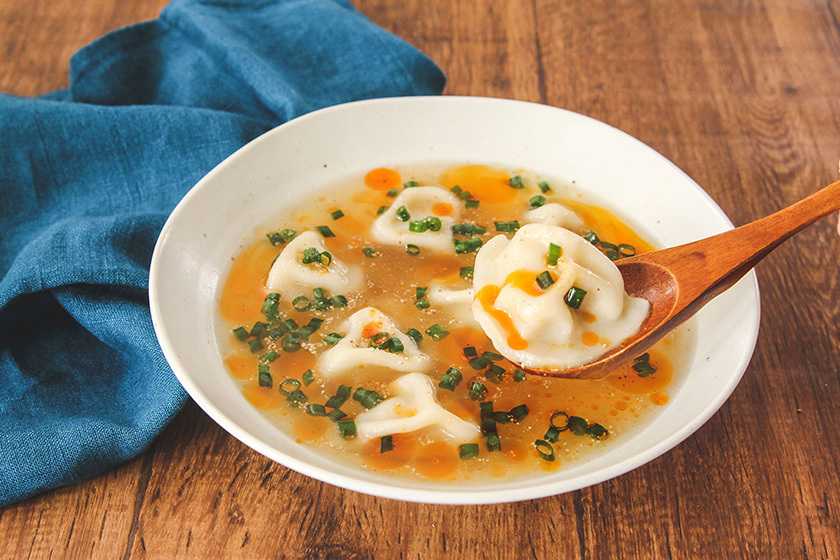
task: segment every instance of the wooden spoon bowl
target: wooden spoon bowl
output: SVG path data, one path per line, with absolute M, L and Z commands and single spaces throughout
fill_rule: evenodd
M 840 209 L 840 180 L 806 198 L 769 216 L 738 228 L 698 241 L 621 260 L 616 263 L 624 279 L 625 291 L 630 295 L 644 298 L 651 303 L 650 312 L 637 333 L 593 362 L 561 371 L 538 370 L 522 367 L 530 373 L 544 376 L 585 379 L 602 378 L 641 354 L 676 327 L 692 316 L 711 300 L 732 286 L 769 253 L 787 239 L 812 223 Z

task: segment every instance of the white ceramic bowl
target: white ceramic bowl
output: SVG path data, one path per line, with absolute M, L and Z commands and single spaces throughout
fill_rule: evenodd
M 610 443 L 604 452 L 545 476 L 496 481 L 491 484 L 463 486 L 419 480 L 410 481 L 353 469 L 292 441 L 248 403 L 222 364 L 216 330 L 220 289 L 233 257 L 254 228 L 288 204 L 349 176 L 382 166 L 482 163 L 529 170 L 540 176 L 565 179 L 608 208 L 612 208 L 660 246 L 672 246 L 705 237 L 733 227 L 723 212 L 697 184 L 661 155 L 627 134 L 591 118 L 549 106 L 498 99 L 445 97 L 376 99 L 328 108 L 300 117 L 259 137 L 222 162 L 190 191 L 168 219 L 156 246 L 151 266 L 150 293 L 152 317 L 162 349 L 177 377 L 197 404 L 227 431 L 258 452 L 301 473 L 338 486 L 378 496 L 429 503 L 472 504 L 523 500 L 571 491 L 620 475 L 661 455 L 697 430 L 727 399 L 744 373 L 753 350 L 759 323 L 758 285 L 753 273 L 708 305 L 693 321 L 698 343 L 685 381 L 673 391 L 655 421 L 632 436 Z

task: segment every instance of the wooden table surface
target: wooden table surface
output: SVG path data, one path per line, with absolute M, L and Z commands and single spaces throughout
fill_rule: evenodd
M 370 497 L 317 482 L 274 463 L 236 441 L 191 402 L 144 454 L 90 481 L 52 491 L 0 511 L 0 558 L 441 558 L 840 558 L 840 352 L 838 272 L 840 245 L 833 218 L 810 227 L 758 265 L 763 307 L 760 336 L 752 363 L 734 394 L 713 418 L 678 447 L 646 465 L 608 482 L 567 494 L 520 503 L 467 507 L 412 504 Z M 523 0 L 356 0 L 357 7 L 374 21 L 428 53 L 448 74 L 447 94 L 493 96 L 540 102 L 590 115 L 634 135 L 673 161 L 709 192 L 736 224 L 749 222 L 797 200 L 837 177 L 840 154 L 840 2 L 792 0 Z M 68 59 L 75 50 L 113 28 L 157 16 L 165 0 L 0 0 L 0 91 L 27 96 L 67 86 Z

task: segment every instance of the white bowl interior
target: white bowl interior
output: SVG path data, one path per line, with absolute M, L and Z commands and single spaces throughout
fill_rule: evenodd
M 727 217 L 699 186 L 665 158 L 637 140 L 601 122 L 565 110 L 529 103 L 487 98 L 425 97 L 365 101 L 329 108 L 298 118 L 269 132 L 237 151 L 199 182 L 176 208 L 163 230 L 154 253 L 150 279 L 152 317 L 161 346 L 173 370 L 193 399 L 220 425 L 251 448 L 291 468 L 328 483 L 378 496 L 433 503 L 491 503 L 535 498 L 577 489 L 614 477 L 655 458 L 689 436 L 717 410 L 738 383 L 752 355 L 759 323 L 758 287 L 753 273 L 708 305 L 692 321 L 698 344 L 682 385 L 670 390 L 670 399 L 653 422 L 634 435 L 612 443 L 603 453 L 545 476 L 466 486 L 400 479 L 350 468 L 293 442 L 248 403 L 222 364 L 216 332 L 218 299 L 223 280 L 243 241 L 253 236 L 253 227 L 320 188 L 376 167 L 418 164 L 479 163 L 529 170 L 540 176 L 565 180 L 603 206 L 611 208 L 650 239 L 666 247 L 706 237 L 732 227 Z

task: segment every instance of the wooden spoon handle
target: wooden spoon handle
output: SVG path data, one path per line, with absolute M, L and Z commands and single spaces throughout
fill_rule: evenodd
M 679 280 L 679 293 L 672 313 L 679 312 L 690 304 L 693 309 L 697 309 L 733 285 L 769 253 L 788 238 L 814 222 L 840 209 L 840 181 L 836 181 L 797 203 L 764 218 L 709 238 L 649 254 L 656 255 L 656 262 L 668 268 Z M 639 259 L 644 260 L 646 255 L 640 255 Z

